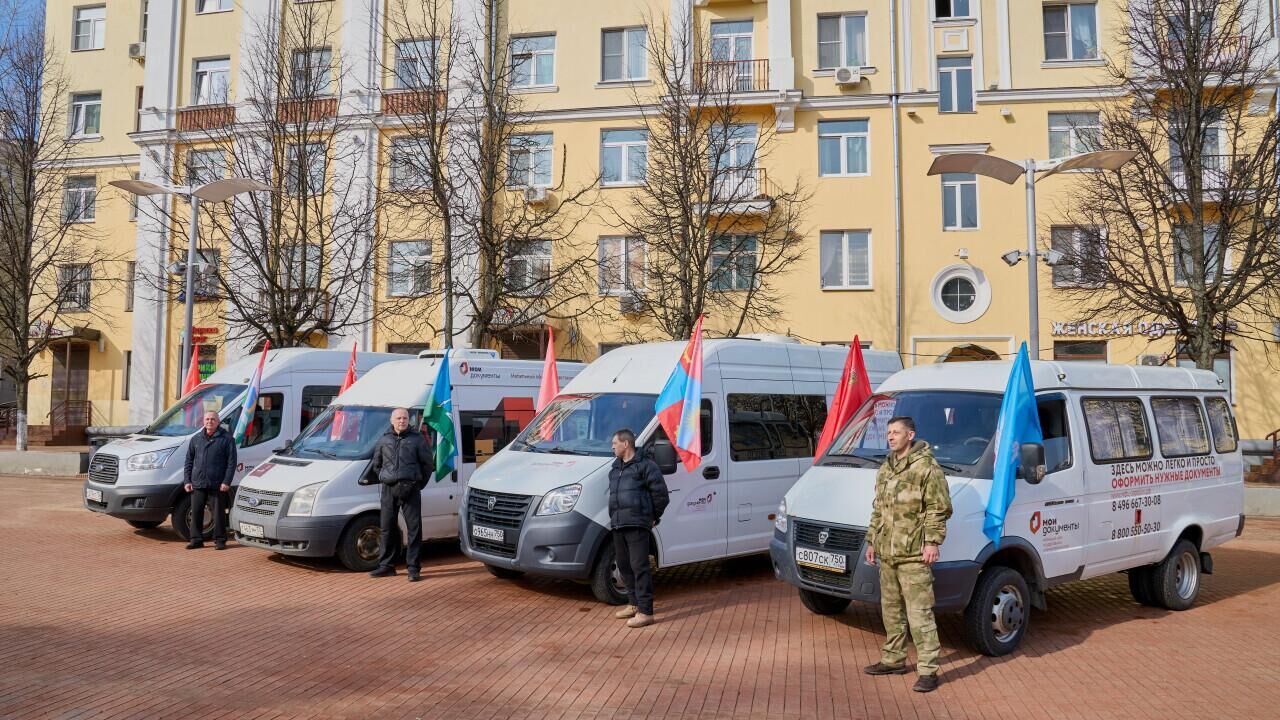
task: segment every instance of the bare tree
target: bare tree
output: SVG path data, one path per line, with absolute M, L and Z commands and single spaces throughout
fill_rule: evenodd
M 34 367 L 44 353 L 77 327 L 111 323 L 91 297 L 114 285 L 110 271 L 116 258 L 109 254 L 87 220 L 93 220 L 97 186 L 94 177 L 82 177 L 69 167 L 78 144 L 73 136 L 98 124 L 96 109 L 81 109 L 69 114 L 70 85 L 59 60 L 62 53 L 47 40 L 42 21 L 21 21 L 16 4 L 6 3 L 0 23 L 0 178 L 0 328 L 0 357 L 4 357 L 3 372 L 16 383 L 16 449 L 27 449 L 29 382 L 45 375 Z M 51 418 L 56 424 L 74 411 L 64 405 L 52 408 Z
M 624 205 L 608 208 L 613 220 L 623 233 L 644 243 L 636 250 L 647 266 L 643 272 L 627 272 L 626 265 L 643 266 L 635 255 L 606 253 L 602 270 L 607 284 L 623 287 L 623 311 L 649 321 L 666 338 L 687 338 L 699 315 L 705 314 L 728 335 L 775 324 L 785 299 L 776 282 L 803 256 L 805 246 L 800 227 L 810 194 L 798 179 L 788 185 L 779 177 L 767 177 L 764 167 L 777 145 L 772 111 L 753 112 L 741 103 L 744 93 L 768 88 L 768 68 L 763 61 L 723 60 L 687 15 L 672 22 L 651 20 L 647 43 L 648 64 L 656 83 L 652 93 L 634 95 L 647 137 L 647 160 L 642 179 Z
M 397 43 L 386 70 L 397 87 L 383 95 L 383 110 L 394 119 L 387 131 L 391 152 L 387 198 L 397 220 L 387 228 L 399 237 L 440 237 L 430 259 L 414 270 L 439 283 L 408 283 L 443 312 L 438 326 L 432 313 L 420 314 L 451 348 L 454 337 L 465 333 L 473 346 L 491 346 L 503 333 L 589 312 L 596 302 L 594 253 L 572 245 L 575 231 L 589 215 L 588 201 L 595 181 L 568 188 L 565 179 L 569 159 L 562 148 L 560 176 L 553 186 L 550 136 L 530 131 L 534 120 L 512 90 L 514 80 L 530 69 L 518 49 L 509 53 L 502 37 L 485 38 L 498 3 L 486 0 L 478 4 L 479 17 L 460 17 L 457 5 L 435 0 L 401 0 L 388 12 L 387 33 Z
M 1116 38 L 1120 51 L 1108 64 L 1111 84 L 1123 92 L 1123 98 L 1100 105 L 1100 130 L 1075 133 L 1087 142 L 1136 151 L 1136 157 L 1117 172 L 1082 174 L 1061 211 L 1073 227 L 1056 229 L 1049 243 L 1066 256 L 1054 270 L 1056 283 L 1083 315 L 1105 312 L 1170 322 L 1176 329 L 1178 350 L 1206 370 L 1228 344 L 1228 336 L 1270 338 L 1280 304 L 1280 248 L 1277 244 L 1279 179 L 1277 163 L 1277 120 L 1260 88 L 1275 85 L 1270 76 L 1276 63 L 1266 27 L 1247 0 L 1133 0 L 1127 3 L 1129 22 Z

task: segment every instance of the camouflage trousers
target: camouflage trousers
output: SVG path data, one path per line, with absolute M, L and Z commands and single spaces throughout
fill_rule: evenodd
M 879 558 L 879 567 L 882 616 L 887 638 L 882 648 L 881 662 L 887 665 L 900 666 L 905 662 L 908 627 L 917 652 L 917 671 L 919 675 L 937 674 L 940 643 L 933 610 L 934 598 L 932 569 L 918 560 L 902 562 Z

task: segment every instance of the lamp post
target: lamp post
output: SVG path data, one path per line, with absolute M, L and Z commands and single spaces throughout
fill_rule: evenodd
M 183 334 L 178 383 L 182 382 L 189 370 L 193 341 L 194 268 L 198 241 L 198 210 L 200 201 L 223 202 L 238 194 L 255 191 L 271 191 L 270 186 L 249 178 L 233 177 L 194 186 L 167 186 L 140 180 L 116 180 L 108 183 L 138 196 L 174 195 L 187 197 L 190 201 L 190 235 L 184 272 L 185 326 Z
M 1024 177 L 1026 192 L 1026 251 L 1014 250 L 1004 254 L 1001 258 L 1012 267 L 1024 258 L 1028 258 L 1029 328 L 1028 342 L 1031 359 L 1039 359 L 1038 259 L 1042 255 L 1037 251 L 1036 232 L 1036 201 L 1035 194 L 1038 172 L 1041 180 L 1062 171 L 1085 169 L 1096 170 L 1116 170 L 1136 156 L 1137 152 L 1124 150 L 1102 150 L 1073 155 L 1062 159 L 1042 161 L 1027 159 L 1020 164 L 999 157 L 977 153 L 959 153 L 939 155 L 932 163 L 927 174 L 931 176 L 946 173 L 965 173 L 980 174 L 1011 184 Z M 1053 252 L 1045 254 L 1049 264 L 1054 264 L 1061 254 Z

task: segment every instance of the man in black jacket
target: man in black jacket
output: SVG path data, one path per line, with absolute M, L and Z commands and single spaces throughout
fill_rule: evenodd
M 615 457 L 609 476 L 609 510 L 614 542 L 616 562 L 627 590 L 629 605 L 615 614 L 618 619 L 628 619 L 627 627 L 638 628 L 654 624 L 653 583 L 650 561 L 650 531 L 659 521 L 669 501 L 668 489 L 661 471 L 652 460 L 637 454 L 634 433 L 628 429 L 620 429 L 612 437 L 612 447 Z
M 202 519 L 206 505 L 211 499 L 213 508 L 213 537 L 216 550 L 224 550 L 226 546 L 225 501 L 233 479 L 237 462 L 237 451 L 235 441 L 227 430 L 221 426 L 218 414 L 212 410 L 203 414 L 203 430 L 192 437 L 188 445 L 184 468 L 184 490 L 192 494 L 190 506 L 191 512 L 188 528 L 190 540 L 186 549 L 197 549 L 203 546 Z
M 420 581 L 420 558 L 422 543 L 421 516 L 421 493 L 432 471 L 432 455 L 421 431 L 409 428 L 409 411 L 404 408 L 396 408 L 391 415 L 391 429 L 378 440 L 373 449 L 372 461 L 361 484 L 381 484 L 381 507 L 380 518 L 382 547 L 377 568 L 369 574 L 373 577 L 387 577 L 396 575 L 393 562 L 397 549 L 395 541 L 397 512 L 403 514 L 408 534 L 407 567 L 409 582 Z

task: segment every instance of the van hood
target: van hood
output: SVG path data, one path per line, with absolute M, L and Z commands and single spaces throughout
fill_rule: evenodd
M 610 465 L 614 461 L 612 457 L 570 455 L 516 451 L 509 448 L 501 451 L 478 468 L 469 481 L 469 487 L 488 491 L 535 496 L 541 496 L 553 489 L 580 481 Z
M 124 458 L 137 454 L 165 450 L 177 447 L 185 443 L 190 436 L 160 436 L 132 435 L 127 437 L 114 440 L 102 446 L 97 452 L 104 452 Z
M 354 464 L 365 465 L 369 460 L 319 460 L 287 458 L 272 457 L 260 464 L 241 481 L 240 486 L 260 490 L 289 493 L 295 491 L 304 486 L 331 480 Z
M 828 466 L 815 466 L 807 471 L 784 496 L 789 516 L 829 523 L 864 527 L 869 524 L 874 497 L 877 469 Z M 971 482 L 970 478 L 947 476 L 950 491 L 953 498 Z

